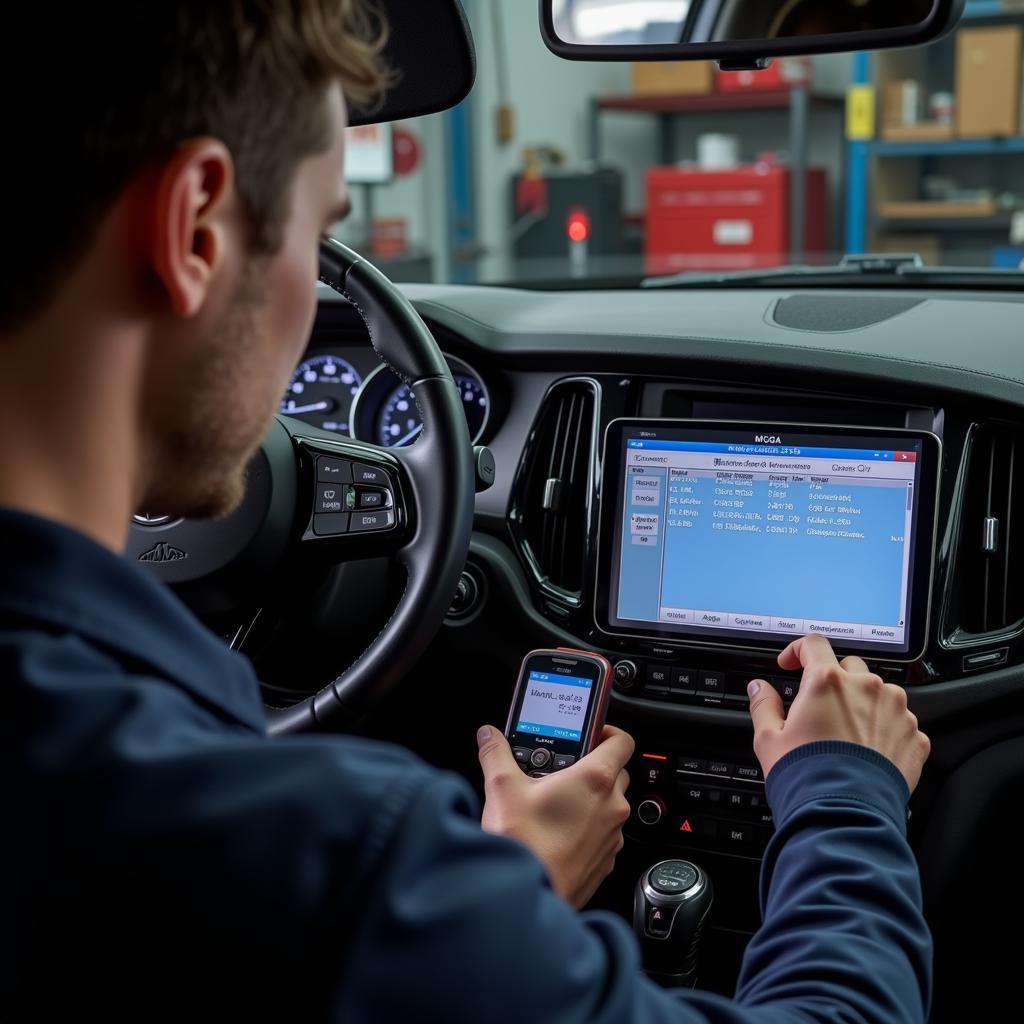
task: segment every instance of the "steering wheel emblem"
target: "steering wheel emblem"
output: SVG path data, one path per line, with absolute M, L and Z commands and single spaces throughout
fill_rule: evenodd
M 188 558 L 187 552 L 168 543 L 161 542 L 139 556 L 138 560 L 142 562 L 159 563 L 178 561 Z

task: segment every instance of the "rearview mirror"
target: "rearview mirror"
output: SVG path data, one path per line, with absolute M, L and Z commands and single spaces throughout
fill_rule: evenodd
M 755 67 L 774 56 L 874 49 L 916 45 L 930 41 L 953 29 L 962 14 L 965 0 L 540 0 L 541 26 L 546 45 L 558 55 L 572 60 L 669 60 L 716 59 L 731 67 Z

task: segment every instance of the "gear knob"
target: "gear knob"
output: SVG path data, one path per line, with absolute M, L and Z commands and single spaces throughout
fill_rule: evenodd
M 696 983 L 700 944 L 704 923 L 709 913 L 713 897 L 712 885 L 704 871 L 692 862 L 674 859 L 659 862 L 644 872 L 637 884 L 634 903 L 634 927 L 641 947 L 644 971 L 663 985 L 693 987 Z

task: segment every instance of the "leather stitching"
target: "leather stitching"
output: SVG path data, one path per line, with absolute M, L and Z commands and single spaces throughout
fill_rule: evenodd
M 406 581 L 401 595 L 392 613 L 374 638 L 363 651 L 352 663 L 347 670 L 313 696 L 306 698 L 314 719 L 319 720 L 316 711 L 316 698 L 329 689 L 338 703 L 344 705 L 345 701 L 338 689 L 338 683 L 344 676 L 349 674 L 372 652 L 403 606 L 411 584 L 412 573 L 406 565 Z M 412 381 L 388 360 L 378 347 L 368 316 L 353 295 L 345 288 L 326 280 L 327 284 L 346 298 L 356 310 L 363 321 L 373 348 L 378 357 L 392 372 L 412 390 Z M 426 419 L 419 401 L 413 394 L 424 428 L 414 445 L 418 443 L 427 433 Z
M 344 295 L 357 311 L 364 323 L 373 348 L 379 359 L 402 381 L 409 387 L 418 411 L 423 426 L 423 430 L 410 447 L 413 447 L 421 441 L 429 429 L 421 405 L 412 388 L 412 383 L 411 379 L 399 371 L 386 357 L 379 349 L 368 317 L 358 302 L 347 290 L 341 289 L 340 293 Z

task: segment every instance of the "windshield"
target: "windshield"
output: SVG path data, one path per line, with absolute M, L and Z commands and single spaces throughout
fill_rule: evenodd
M 1024 132 L 1021 125 L 1021 58 L 1024 13 L 970 0 L 958 31 L 928 47 L 893 52 L 778 59 L 766 71 L 723 73 L 710 63 L 585 63 L 560 60 L 544 48 L 533 0 L 480 0 L 466 5 L 478 52 L 478 84 L 464 104 L 439 116 L 350 130 L 347 163 L 354 213 L 336 232 L 396 280 L 519 285 L 534 287 L 637 286 L 646 279 L 676 275 L 759 271 L 786 266 L 830 267 L 850 253 L 917 254 L 925 267 L 1018 268 L 1024 258 Z M 611 41 L 655 40 L 661 26 L 678 23 L 690 0 L 562 0 L 560 15 L 578 35 Z

